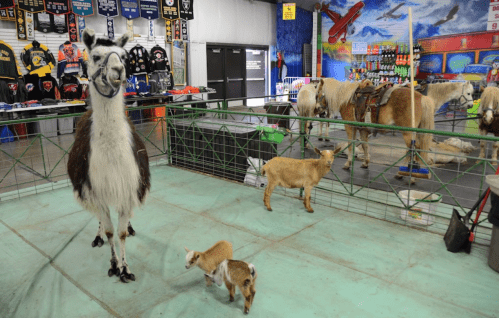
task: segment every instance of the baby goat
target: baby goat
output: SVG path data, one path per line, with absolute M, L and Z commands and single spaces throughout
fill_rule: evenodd
M 272 211 L 270 204 L 270 197 L 274 189 L 277 185 L 287 188 L 304 188 L 305 192 L 304 204 L 309 214 L 314 212 L 310 205 L 310 201 L 311 191 L 330 170 L 334 160 L 334 155 L 342 149 L 340 147 L 334 151 L 328 150 L 321 151 L 315 147 L 315 152 L 321 156 L 320 159 L 296 159 L 281 157 L 275 157 L 268 161 L 261 169 L 262 176 L 267 176 L 268 180 L 268 184 L 265 190 L 263 201 L 268 210 Z
M 220 263 L 216 269 L 210 273 L 204 275 L 206 278 L 211 280 L 219 286 L 221 286 L 224 281 L 230 295 L 230 301 L 233 302 L 235 294 L 235 288 L 237 285 L 245 298 L 244 313 L 248 314 L 256 293 L 255 286 L 257 275 L 255 268 L 253 264 L 249 264 L 243 261 L 227 259 Z
M 215 270 L 222 261 L 226 259 L 231 259 L 233 254 L 232 244 L 227 241 L 223 240 L 214 244 L 214 245 L 204 252 L 192 251 L 184 247 L 187 252 L 185 269 L 189 269 L 194 266 L 197 266 L 208 274 Z M 212 280 L 205 277 L 206 282 L 206 286 L 211 286 Z

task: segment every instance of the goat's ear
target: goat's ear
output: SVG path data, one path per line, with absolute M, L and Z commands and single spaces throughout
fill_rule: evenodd
M 317 154 L 321 155 L 321 151 L 317 148 L 314 148 L 314 150 Z
M 95 32 L 93 29 L 85 28 L 82 35 L 83 42 L 87 48 L 89 53 L 91 51 L 92 47 L 95 42 Z
M 339 147 L 335 149 L 334 152 L 335 155 L 341 151 L 342 149 L 343 148 Z
M 187 251 L 185 252 L 190 252 L 190 250 L 186 247 L 183 248 Z
M 116 43 L 118 46 L 123 48 L 132 36 L 132 35 L 131 31 L 128 31 L 120 37 L 116 42 Z

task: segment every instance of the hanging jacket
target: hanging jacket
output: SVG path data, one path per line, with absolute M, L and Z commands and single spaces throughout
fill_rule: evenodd
M 67 41 L 59 47 L 58 58 L 58 64 L 57 77 L 61 78 L 63 74 L 75 75 L 79 73 L 82 62 L 82 55 L 79 49 L 76 45 Z
M 137 74 L 148 73 L 150 72 L 149 63 L 149 55 L 146 49 L 139 45 L 135 45 L 129 52 L 129 56 L 130 74 Z
M 59 89 L 61 97 L 61 99 L 80 99 L 82 95 L 82 89 L 81 85 L 76 77 L 74 76 L 73 76 L 66 75 L 61 78 L 59 85 Z
M 12 47 L 8 44 L 1 40 L 0 41 L 0 78 L 13 80 L 23 77 L 19 66 L 16 60 L 15 54 Z
M 56 79 L 49 74 L 47 76 L 41 77 L 39 79 L 39 86 L 42 93 L 42 99 L 60 99 L 60 91 Z
M 46 46 L 34 40 L 32 43 L 25 46 L 21 53 L 20 58 L 25 67 L 29 72 L 29 74 L 38 74 L 42 76 L 51 72 L 56 63 L 55 59 L 53 55 Z
M 43 99 L 43 97 L 41 89 L 39 83 L 40 77 L 36 74 L 26 74 L 25 76 L 24 74 L 24 79 L 25 85 L 28 95 L 27 99 L 30 100 L 39 100 Z
M 165 49 L 164 49 L 158 45 L 156 45 L 151 49 L 150 54 L 150 70 L 151 72 L 156 71 L 166 71 L 170 72 L 170 66 L 167 54 Z

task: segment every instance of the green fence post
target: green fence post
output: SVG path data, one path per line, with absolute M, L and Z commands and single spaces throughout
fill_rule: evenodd
M 304 159 L 305 157 L 305 124 L 308 122 L 304 121 L 300 121 L 300 141 L 301 155 L 301 159 Z M 303 193 L 304 189 L 302 188 L 300 188 L 300 197 L 303 197 Z

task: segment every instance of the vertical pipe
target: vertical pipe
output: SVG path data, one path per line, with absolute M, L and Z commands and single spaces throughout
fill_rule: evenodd
M 304 159 L 305 155 L 305 125 L 308 123 L 305 121 L 301 120 L 300 123 L 300 141 L 301 155 L 301 159 Z M 302 188 L 300 188 L 300 197 L 303 197 L 303 193 L 304 189 Z

